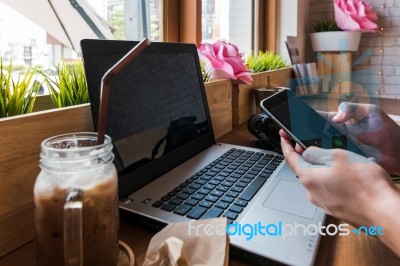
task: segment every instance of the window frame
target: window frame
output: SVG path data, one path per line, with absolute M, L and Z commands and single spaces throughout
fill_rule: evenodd
M 198 47 L 202 39 L 201 30 L 201 0 L 163 0 L 163 41 L 170 42 L 184 42 L 195 43 Z M 277 25 L 277 0 L 254 0 L 258 6 L 258 12 L 254 15 L 258 18 L 254 20 L 253 29 L 258 32 L 258 36 L 255 40 L 255 48 L 263 51 L 268 50 L 276 53 Z

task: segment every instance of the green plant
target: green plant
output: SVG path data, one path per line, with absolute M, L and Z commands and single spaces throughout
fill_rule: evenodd
M 55 79 L 52 78 L 41 72 L 45 79 L 52 100 L 56 107 L 60 108 L 70 106 L 81 104 L 89 102 L 89 96 L 83 64 L 82 62 L 76 62 L 74 63 L 62 63 L 57 66 L 57 74 Z
M 19 76 L 17 82 L 15 82 L 12 76 L 13 71 L 13 67 L 11 61 L 8 66 L 3 67 L 3 63 L 0 58 L 0 117 L 5 117 L 29 113 L 32 112 L 33 107 L 36 97 L 37 93 L 40 88 L 41 84 L 34 79 L 35 74 L 35 70 L 29 68 L 24 74 Z
M 202 59 L 200 59 L 200 65 L 201 71 L 203 82 L 207 82 L 210 81 L 210 76 L 208 72 L 206 70 L 206 62 Z
M 319 21 L 318 21 L 313 24 L 313 28 L 315 32 L 319 32 L 334 31 L 342 31 L 338 26 L 334 20 L 324 19 Z
M 282 68 L 286 66 L 286 61 L 280 56 L 268 51 L 265 52 L 259 51 L 257 55 L 253 53 L 249 55 L 246 62 L 249 69 L 252 69 L 255 73 Z

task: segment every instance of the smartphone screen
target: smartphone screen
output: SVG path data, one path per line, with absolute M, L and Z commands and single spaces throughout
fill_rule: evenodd
M 281 91 L 263 100 L 260 104 L 263 110 L 269 114 L 284 130 L 292 136 L 292 138 L 304 148 L 311 146 L 315 146 L 328 149 L 339 148 L 348 150 L 359 154 L 365 156 L 365 155 L 360 148 L 339 131 L 328 121 L 300 98 L 292 91 L 288 89 L 282 89 Z

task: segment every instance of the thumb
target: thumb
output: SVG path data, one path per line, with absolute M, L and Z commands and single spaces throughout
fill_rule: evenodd
M 361 104 L 355 103 L 343 102 L 339 105 L 338 110 L 338 112 L 332 119 L 334 122 L 341 123 L 345 122 L 351 119 L 356 120 L 354 121 L 359 121 L 368 116 L 370 112 L 372 113 L 376 109 L 376 105 L 366 104 Z
M 332 150 L 328 149 L 323 149 L 316 147 L 310 147 L 303 152 L 302 156 L 305 161 L 309 163 L 314 165 L 331 166 L 332 164 L 332 159 L 333 153 L 332 155 Z
M 338 112 L 332 119 L 334 122 L 341 123 L 345 122 L 351 119 L 355 119 L 357 116 L 357 111 L 359 107 L 357 103 L 342 102 L 339 106 L 338 108 Z

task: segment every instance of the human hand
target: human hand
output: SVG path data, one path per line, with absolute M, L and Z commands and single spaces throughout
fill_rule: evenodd
M 376 161 L 378 163 L 389 172 L 400 172 L 400 158 L 398 150 L 400 146 L 400 127 L 385 113 L 375 105 L 351 103 L 344 102 L 339 105 L 338 112 L 326 113 L 319 113 L 329 121 L 333 122 L 334 126 L 340 131 L 358 144 L 360 144 L 367 156 L 373 157 Z
M 290 142 L 287 138 L 281 138 L 281 142 L 282 150 L 286 160 L 289 165 L 297 175 L 304 186 L 307 190 L 307 197 L 311 203 L 322 208 L 329 214 L 344 220 L 356 226 L 361 225 L 370 226 L 376 223 L 375 217 L 386 208 L 392 204 L 393 199 L 399 199 L 399 192 L 394 186 L 385 170 L 373 161 L 357 154 L 343 150 L 337 149 L 330 150 L 311 147 L 304 151 L 301 155 L 295 151 Z

